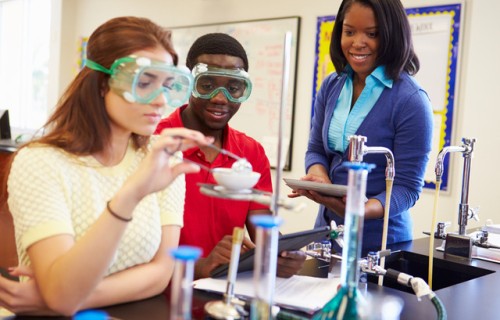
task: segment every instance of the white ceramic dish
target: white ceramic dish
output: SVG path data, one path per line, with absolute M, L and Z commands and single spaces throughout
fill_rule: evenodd
M 257 183 L 261 175 L 260 173 L 256 172 L 237 172 L 229 168 L 216 168 L 211 171 L 218 185 L 223 187 L 229 191 L 233 191 L 247 190 L 253 188 Z
M 292 189 L 295 190 L 300 189 L 316 191 L 322 194 L 337 197 L 344 197 L 347 193 L 347 185 L 342 185 L 323 183 L 308 181 L 299 180 L 295 179 L 284 178 L 285 183 Z
M 222 194 L 226 194 L 230 195 L 235 194 L 250 194 L 252 193 L 252 189 L 244 189 L 234 190 L 228 189 L 223 186 L 219 185 L 215 185 L 213 188 L 213 190 L 220 192 Z

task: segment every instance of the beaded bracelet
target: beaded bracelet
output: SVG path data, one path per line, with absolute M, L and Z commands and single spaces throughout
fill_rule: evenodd
M 125 218 L 119 215 L 112 210 L 111 211 L 110 204 L 111 199 L 110 201 L 107 201 L 106 206 L 107 209 L 110 214 L 117 219 L 122 221 L 125 222 L 129 222 L 133 219 L 132 217 L 128 218 Z

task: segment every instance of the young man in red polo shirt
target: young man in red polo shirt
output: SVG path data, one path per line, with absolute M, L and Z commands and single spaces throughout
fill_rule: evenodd
M 251 82 L 248 76 L 248 60 L 245 50 L 237 40 L 227 34 L 219 33 L 211 33 L 200 37 L 193 44 L 188 53 L 186 64 L 195 74 L 195 87 L 188 104 L 183 106 L 161 121 L 156 131 L 171 127 L 184 127 L 200 131 L 204 134 L 215 138 L 214 144 L 237 155 L 245 158 L 251 163 L 253 170 L 262 174 L 255 188 L 264 191 L 272 192 L 272 186 L 269 161 L 261 144 L 252 138 L 230 127 L 228 123 L 240 108 L 241 103 L 248 99 L 251 91 Z M 180 244 L 197 246 L 203 248 L 203 257 L 197 261 L 195 269 L 195 278 L 210 277 L 210 272 L 220 265 L 230 262 L 233 227 L 246 227 L 251 239 L 255 241 L 255 228 L 250 221 L 250 216 L 257 214 L 271 214 L 268 207 L 254 202 L 223 199 L 207 196 L 200 193 L 198 183 L 216 184 L 211 172 L 202 169 L 199 173 L 186 175 L 186 196 L 184 216 L 184 226 L 181 231 Z M 211 148 L 201 147 L 184 151 L 184 157 L 211 168 L 224 167 L 231 168 L 234 159 Z M 299 271 L 305 260 L 305 255 L 302 251 L 281 252 L 278 261 L 278 276 L 289 277 Z M 243 241 L 243 251 L 255 246 L 249 238 Z

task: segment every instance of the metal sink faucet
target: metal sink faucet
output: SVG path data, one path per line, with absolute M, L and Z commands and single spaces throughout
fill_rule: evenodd
M 385 175 L 387 180 L 394 180 L 395 172 L 395 165 L 393 153 L 390 149 L 383 147 L 367 147 L 365 144 L 367 140 L 366 136 L 357 135 L 353 135 L 349 137 L 348 157 L 349 161 L 354 162 L 362 162 L 364 154 L 371 154 L 380 153 L 386 155 L 387 165 Z
M 447 153 L 454 152 L 461 152 L 464 159 L 464 163 L 462 177 L 462 185 L 461 202 L 459 206 L 459 214 L 458 219 L 459 231 L 459 235 L 465 235 L 467 223 L 469 216 L 469 211 L 471 211 L 471 218 L 477 218 L 477 214 L 475 210 L 469 209 L 468 199 L 471 162 L 474 146 L 476 139 L 474 138 L 462 138 L 463 146 L 449 146 L 444 148 L 439 152 L 435 168 L 436 178 L 436 183 L 440 183 L 442 178 L 443 172 L 444 171 L 443 166 L 444 159 Z

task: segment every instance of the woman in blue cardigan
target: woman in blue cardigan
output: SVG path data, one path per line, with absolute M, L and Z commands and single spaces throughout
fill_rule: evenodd
M 337 72 L 330 75 L 324 80 L 317 95 L 306 157 L 306 175 L 303 180 L 347 185 L 347 170 L 340 167 L 341 163 L 348 160 L 347 154 L 349 135 L 367 136 L 366 146 L 386 147 L 393 152 L 395 160 L 395 176 L 392 192 L 387 244 L 412 240 L 412 222 L 409 210 L 417 201 L 422 190 L 425 170 L 431 149 L 432 131 L 432 108 L 427 94 L 412 77 L 419 69 L 419 62 L 412 45 L 410 25 L 400 0 L 344 0 L 339 9 L 333 31 L 330 49 L 330 56 Z M 363 241 L 363 251 L 380 248 L 386 192 L 385 176 L 386 158 L 379 154 L 366 154 L 364 162 L 376 164 L 376 168 L 368 174 Z M 304 196 L 320 204 L 315 226 L 328 225 L 333 220 L 338 224 L 344 224 L 345 199 L 322 195 L 314 191 L 296 190 L 289 197 Z

